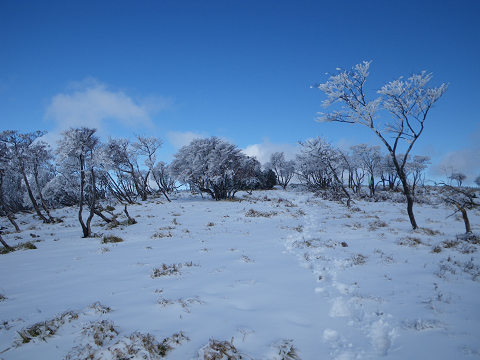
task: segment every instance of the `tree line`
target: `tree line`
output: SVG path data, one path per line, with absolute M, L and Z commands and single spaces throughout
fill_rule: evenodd
M 434 88 L 427 86 L 432 76 L 425 72 L 389 82 L 378 90 L 376 99 L 368 100 L 365 85 L 369 74 L 370 62 L 363 62 L 348 70 L 340 70 L 323 83 L 315 86 L 326 95 L 325 107 L 335 106 L 335 110 L 320 114 L 319 120 L 363 125 L 374 132 L 387 152 L 383 154 L 380 146 L 356 145 L 347 150 L 336 148 L 320 137 L 300 142 L 300 152 L 294 160 L 286 160 L 283 152 L 273 153 L 269 162 L 263 166 L 254 158 L 247 156 L 236 146 L 218 138 L 196 139 L 179 150 L 170 165 L 157 160 L 157 151 L 163 143 L 159 138 L 138 136 L 134 139 L 112 139 L 102 142 L 93 128 L 74 128 L 64 131 L 54 151 L 41 139 L 45 132 L 39 131 L 23 133 L 12 130 L 0 132 L 0 215 L 7 217 L 18 232 L 19 228 L 15 220 L 15 212 L 32 209 L 42 222 L 49 223 L 60 221 L 51 214 L 52 207 L 78 205 L 78 217 L 84 237 L 92 236 L 91 221 L 95 215 L 107 222 L 115 222 L 117 218 L 102 207 L 102 199 L 113 198 L 124 205 L 124 211 L 130 222 L 135 221 L 128 214 L 127 205 L 146 200 L 151 196 L 161 196 L 170 201 L 170 194 L 180 186 L 188 186 L 191 191 L 210 196 L 215 200 L 232 199 L 239 190 L 270 189 L 277 183 L 285 189 L 294 177 L 313 191 L 327 191 L 350 205 L 352 197 L 364 196 L 363 189 L 367 189 L 367 196 L 374 197 L 377 189 L 403 192 L 407 206 L 407 211 L 413 230 L 418 227 L 413 212 L 416 190 L 424 181 L 424 171 L 430 162 L 429 157 L 410 154 L 414 145 L 424 130 L 425 121 L 433 105 L 447 91 L 446 83 Z M 451 178 L 460 184 L 465 179 L 462 174 L 452 174 Z
M 91 236 L 91 219 L 96 215 L 107 221 L 111 220 L 104 213 L 101 203 L 101 199 L 112 198 L 126 205 L 146 200 L 152 196 L 161 196 L 170 201 L 169 195 L 180 186 L 187 185 L 191 191 L 206 194 L 216 200 L 233 198 L 239 190 L 270 189 L 277 183 L 285 189 L 294 176 L 311 190 L 334 190 L 347 186 L 346 195 L 359 193 L 364 183 L 368 183 L 369 193 L 373 196 L 380 181 L 383 189 L 397 190 L 399 181 L 389 157 L 381 154 L 379 146 L 358 145 L 351 147 L 349 152 L 334 148 L 321 138 L 301 142 L 301 151 L 295 160 L 286 160 L 283 152 L 272 153 L 270 161 L 262 166 L 255 158 L 247 156 L 236 146 L 218 138 L 194 139 L 190 144 L 179 149 L 170 165 L 158 160 L 156 154 L 162 143 L 159 138 L 138 136 L 134 141 L 127 139 L 112 139 L 102 142 L 93 128 L 72 128 L 63 133 L 55 150 L 41 140 L 45 132 L 39 131 L 23 133 L 11 130 L 0 132 L 0 214 L 7 217 L 18 231 L 14 213 L 24 210 L 33 210 L 42 222 L 49 223 L 59 221 L 50 213 L 52 208 L 75 205 L 79 207 L 79 220 L 85 237 Z M 415 156 L 409 163 L 408 168 L 414 186 L 423 181 L 423 172 L 429 161 L 428 157 Z

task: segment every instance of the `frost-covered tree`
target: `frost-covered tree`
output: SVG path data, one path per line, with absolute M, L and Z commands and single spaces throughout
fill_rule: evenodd
M 463 182 L 466 178 L 466 175 L 460 172 L 453 172 L 449 177 L 450 180 L 452 181 L 456 181 L 457 185 L 457 186 L 461 187 Z
M 96 170 L 97 163 L 96 152 L 99 146 L 99 138 L 95 135 L 96 129 L 83 127 L 81 128 L 74 128 L 63 132 L 63 137 L 59 140 L 57 149 L 58 161 L 61 164 L 63 172 L 69 177 L 79 177 L 78 198 L 78 207 L 79 205 L 78 218 L 85 238 L 91 236 L 91 222 L 94 216 L 97 203 Z M 89 214 L 85 222 L 83 218 L 83 209 L 86 203 L 89 209 Z
M 283 152 L 276 152 L 271 155 L 270 160 L 265 166 L 267 168 L 273 170 L 276 176 L 277 182 L 283 189 L 287 189 L 286 188 L 293 177 L 295 173 L 295 161 L 291 160 L 287 161 Z
M 108 191 L 112 195 L 118 200 L 123 203 L 133 204 L 142 191 L 139 183 L 135 164 L 136 160 L 132 155 L 130 143 L 127 139 L 109 139 L 99 150 L 102 166 L 101 179 Z
M 151 137 L 137 136 L 137 141 L 131 145 L 136 149 L 138 155 L 145 157 L 145 165 L 147 166 L 148 170 L 145 181 L 148 185 L 148 175 L 151 174 L 160 191 L 164 196 L 169 203 L 170 201 L 165 188 L 165 178 L 160 178 L 158 177 L 160 174 L 158 170 L 161 170 L 161 165 L 155 172 L 156 160 L 156 155 L 157 150 L 161 147 L 162 141 L 155 137 Z
M 354 193 L 359 193 L 365 176 L 366 172 L 364 168 L 353 155 L 339 149 L 336 149 L 339 155 L 342 162 L 343 167 L 343 171 L 341 173 L 341 178 L 342 184 L 344 181 L 344 173 L 346 172 L 348 176 L 348 187 L 351 188 Z
M 322 104 L 326 107 L 335 104 L 339 104 L 339 108 L 328 113 L 320 113 L 319 121 L 360 124 L 371 129 L 384 145 L 390 155 L 399 178 L 403 187 L 403 192 L 407 201 L 407 212 L 413 229 L 418 228 L 413 211 L 414 198 L 408 181 L 405 167 L 411 150 L 423 131 L 425 122 L 432 107 L 445 92 L 447 88 L 447 84 L 442 84 L 438 87 L 429 87 L 428 85 L 432 77 L 429 73 L 423 72 L 411 76 L 406 79 L 402 78 L 389 82 L 378 90 L 378 97 L 368 101 L 365 84 L 368 77 L 371 62 L 364 62 L 355 66 L 350 70 L 339 70 L 337 74 L 330 76 L 327 81 L 316 86 L 328 97 Z M 399 151 L 403 153 L 403 157 L 398 157 Z M 383 116 L 386 112 L 389 116 Z
M 383 185 L 383 189 L 385 190 L 387 189 L 391 191 L 396 190 L 399 184 L 399 180 L 397 172 L 394 164 L 390 155 L 389 154 L 382 156 L 380 166 L 379 168 L 380 176 Z
M 412 160 L 407 162 L 406 169 L 407 173 L 410 175 L 411 181 L 412 194 L 415 196 L 415 192 L 417 185 L 423 183 L 425 177 L 424 172 L 430 163 L 430 156 L 415 155 Z
M 50 210 L 43 195 L 44 188 L 48 181 L 54 177 L 54 173 L 52 161 L 53 159 L 53 155 L 49 145 L 42 141 L 38 141 L 30 146 L 29 153 L 29 162 L 33 179 L 40 203 L 50 222 L 59 221 L 51 215 Z
M 171 176 L 171 172 L 168 165 L 161 161 L 155 164 L 152 170 L 152 174 L 157 185 L 161 192 L 168 198 L 167 194 L 172 192 L 176 190 L 175 179 Z
M 321 169 L 323 170 L 323 175 L 328 177 L 333 190 L 338 194 L 343 194 L 347 199 L 347 206 L 350 206 L 351 201 L 351 197 L 340 178 L 343 167 L 343 161 L 341 152 L 334 148 L 327 142 L 319 137 L 298 143 L 302 146 L 301 155 L 305 158 L 309 159 L 309 165 L 313 165 L 314 168 Z
M 442 189 L 443 199 L 446 203 L 451 205 L 455 207 L 455 213 L 460 212 L 464 222 L 466 235 L 472 232 L 470 222 L 468 216 L 467 210 L 471 210 L 480 207 L 477 194 L 475 190 L 471 188 L 462 188 L 459 186 L 457 187 L 442 183 Z
M 79 187 L 79 178 L 73 173 L 61 168 L 62 164 L 59 164 L 60 169 L 55 174 L 45 185 L 43 189 L 43 196 L 47 202 L 56 206 L 73 206 L 78 204 L 79 198 L 79 193 L 77 190 Z
M 480 187 L 480 176 L 478 176 L 474 181 L 477 186 Z
M 375 176 L 379 172 L 379 168 L 381 165 L 381 161 L 382 159 L 379 146 L 370 146 L 366 144 L 360 144 L 351 147 L 353 157 L 356 161 L 358 165 L 364 169 L 368 175 L 368 185 L 371 197 L 375 194 Z
M 140 158 L 145 155 L 145 151 L 147 151 L 144 147 L 139 141 L 129 144 L 127 151 L 127 163 L 130 175 L 131 176 L 136 190 L 142 201 L 145 201 L 150 193 L 149 185 L 148 181 L 150 173 L 150 169 L 147 165 L 147 170 L 143 169 L 139 164 Z M 152 151 L 154 155 L 154 153 L 153 149 L 149 149 L 148 151 Z M 148 164 L 148 157 L 147 162 Z
M 257 180 L 256 174 L 260 166 L 258 161 L 245 155 L 234 145 L 214 137 L 204 139 L 195 139 L 188 145 L 181 148 L 175 155 L 174 161 L 170 165 L 170 170 L 173 176 L 179 181 L 190 185 L 191 188 L 201 192 L 209 194 L 214 200 L 233 198 L 237 191 L 249 186 L 253 187 Z
M 297 175 L 302 183 L 312 190 L 324 190 L 330 187 L 333 181 L 330 170 L 324 162 L 318 161 L 318 157 L 314 156 L 311 152 L 306 149 L 302 149 L 296 157 L 296 161 Z
M 17 232 L 21 231 L 17 223 L 16 224 L 14 213 L 22 208 L 22 201 L 24 192 L 22 186 L 20 175 L 15 170 L 8 154 L 9 150 L 4 142 L 0 142 L 0 216 L 6 216 L 10 222 L 14 227 Z
M 39 131 L 27 133 L 22 133 L 12 130 L 4 131 L 0 134 L 0 142 L 4 143 L 10 155 L 10 160 L 12 164 L 12 170 L 18 172 L 21 176 L 31 203 L 38 217 L 45 223 L 49 223 L 53 221 L 52 217 L 47 214 L 48 218 L 42 213 L 33 189 L 30 182 L 30 173 L 37 154 L 33 152 L 40 147 L 34 147 L 34 143 L 37 139 L 45 134 L 45 132 Z

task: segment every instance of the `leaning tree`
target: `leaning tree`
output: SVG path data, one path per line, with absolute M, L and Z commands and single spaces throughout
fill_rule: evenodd
M 353 124 L 360 124 L 371 129 L 385 146 L 389 153 L 403 188 L 403 192 L 406 198 L 408 215 L 413 229 L 418 228 L 413 211 L 414 197 L 410 186 L 407 180 L 406 166 L 408 157 L 414 145 L 423 132 L 425 121 L 433 105 L 447 90 L 447 84 L 443 83 L 438 87 L 427 87 L 433 75 L 424 71 L 419 74 L 414 74 L 406 79 L 402 78 L 388 82 L 376 92 L 380 95 L 372 100 L 367 100 L 365 84 L 369 74 L 369 69 L 371 62 L 364 62 L 356 65 L 350 70 L 338 70 L 337 75 L 331 75 L 326 82 L 316 85 L 328 98 L 322 103 L 326 107 L 335 104 L 340 105 L 337 109 L 327 113 L 319 113 L 319 122 L 337 122 Z

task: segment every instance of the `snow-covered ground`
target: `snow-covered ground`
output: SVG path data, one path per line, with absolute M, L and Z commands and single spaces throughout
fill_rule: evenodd
M 224 359 L 368 359 L 385 357 L 391 359 L 463 359 L 480 358 L 480 276 L 479 245 L 456 241 L 456 236 L 464 231 L 463 223 L 444 206 L 416 205 L 414 210 L 422 230 L 412 231 L 403 204 L 357 202 L 349 209 L 338 203 L 322 200 L 307 192 L 274 190 L 239 194 L 238 200 L 217 202 L 183 193 L 171 203 L 155 200 L 129 207 L 129 212 L 139 223 L 109 229 L 96 217 L 94 231 L 101 237 L 82 239 L 75 208 L 55 210 L 54 215 L 63 218 L 64 223 L 43 225 L 30 214 L 17 217 L 23 232 L 3 235 L 10 245 L 32 240 L 37 249 L 20 250 L 0 256 L 0 359 L 153 359 L 165 354 L 167 359 L 222 359 L 211 354 L 225 352 Z M 469 213 L 473 231 L 480 232 L 480 213 L 473 211 Z M 103 236 L 120 236 L 124 242 L 103 244 Z M 12 228 L 2 217 L 0 225 Z

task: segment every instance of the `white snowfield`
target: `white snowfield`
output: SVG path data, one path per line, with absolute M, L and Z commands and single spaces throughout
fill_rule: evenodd
M 239 194 L 237 201 L 216 201 L 182 193 L 169 204 L 157 199 L 129 206 L 129 212 L 139 223 L 108 229 L 96 216 L 93 231 L 101 237 L 82 239 L 75 208 L 56 209 L 53 215 L 64 218 L 61 224 L 43 224 L 30 214 L 18 216 L 21 233 L 4 233 L 3 237 L 11 246 L 31 240 L 38 249 L 19 250 L 0 256 L 0 359 L 156 359 L 164 355 L 168 359 L 480 359 L 480 276 L 479 245 L 455 240 L 464 230 L 463 223 L 447 207 L 415 204 L 414 210 L 421 230 L 412 232 L 404 204 L 357 202 L 351 208 L 315 197 L 310 192 L 273 190 Z M 469 212 L 473 231 L 479 233 L 479 210 Z M 103 244 L 102 237 L 111 235 L 119 236 L 124 242 Z M 10 225 L 3 217 L 0 224 L 10 230 Z M 121 215 L 123 208 L 117 205 L 115 212 Z

